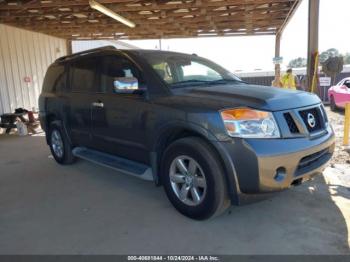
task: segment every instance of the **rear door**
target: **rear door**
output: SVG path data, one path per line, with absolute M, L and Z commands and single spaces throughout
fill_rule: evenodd
M 69 129 L 71 132 L 71 137 L 74 144 L 81 146 L 91 146 L 91 112 L 92 104 L 95 100 L 95 95 L 97 91 L 97 81 L 96 72 L 98 59 L 95 57 L 85 57 L 70 63 L 69 76 L 70 89 L 69 98 Z
M 99 89 L 101 92 L 95 96 L 92 109 L 92 134 L 94 143 L 93 147 L 99 150 L 113 154 L 132 160 L 144 163 L 148 163 L 148 152 L 146 146 L 146 127 L 148 114 L 150 106 L 145 97 L 147 90 L 145 80 L 139 67 L 125 56 L 121 55 L 107 55 L 100 59 L 99 70 Z

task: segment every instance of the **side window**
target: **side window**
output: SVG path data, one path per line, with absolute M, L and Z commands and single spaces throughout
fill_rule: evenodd
M 65 69 L 63 65 L 53 65 L 49 67 L 45 76 L 43 86 L 43 92 L 50 92 L 55 91 L 55 90 L 57 87 L 58 78 L 59 80 L 64 74 Z
M 189 80 L 198 79 L 207 81 L 218 80 L 222 79 L 222 76 L 217 72 L 207 66 L 197 62 L 191 61 L 190 64 L 180 65 L 181 68 L 183 73 L 183 79 L 184 81 Z
M 344 84 L 344 80 L 340 81 L 337 85 L 338 86 L 342 86 Z
M 58 76 L 54 84 L 54 90 L 57 91 L 64 91 L 66 90 L 67 76 L 66 70 L 64 69 Z
M 112 55 L 110 56 L 106 56 L 103 58 L 100 73 L 101 88 L 106 92 L 119 93 L 135 93 L 146 90 L 146 86 L 143 78 L 138 68 L 130 61 L 126 58 L 121 56 Z
M 349 89 L 350 87 L 350 80 L 346 80 L 344 83 L 344 85 L 348 87 Z
M 72 62 L 70 66 L 70 81 L 71 91 L 74 92 L 96 92 L 98 91 L 95 79 L 96 74 L 95 73 L 96 71 L 97 59 L 93 57 L 89 57 L 91 58 L 84 58 L 80 60 Z
M 170 67 L 170 66 L 167 61 L 163 61 L 155 64 L 152 64 L 153 69 L 154 69 L 161 78 L 166 82 L 170 84 L 174 82 L 174 81 Z

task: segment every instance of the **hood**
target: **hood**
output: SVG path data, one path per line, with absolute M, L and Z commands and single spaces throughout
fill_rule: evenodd
M 308 106 L 320 103 L 320 99 L 315 95 L 307 92 L 288 90 L 279 88 L 244 84 L 225 85 L 205 86 L 187 88 L 181 88 L 173 90 L 176 95 L 184 96 L 187 98 L 199 99 L 203 103 L 213 104 L 214 100 L 222 107 L 234 107 L 243 106 L 270 111 L 280 111 Z

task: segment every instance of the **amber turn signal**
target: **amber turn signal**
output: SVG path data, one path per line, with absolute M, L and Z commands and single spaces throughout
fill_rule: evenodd
M 222 115 L 223 120 L 255 120 L 267 118 L 269 115 L 269 113 L 267 112 L 255 110 L 247 108 L 240 108 L 236 109 L 232 109 L 226 110 L 221 112 L 221 117 Z
M 220 112 L 225 127 L 228 134 L 233 137 L 250 138 L 279 138 L 280 136 L 278 127 L 273 115 L 271 112 L 262 111 L 248 108 L 237 108 L 235 109 L 230 109 L 224 110 Z

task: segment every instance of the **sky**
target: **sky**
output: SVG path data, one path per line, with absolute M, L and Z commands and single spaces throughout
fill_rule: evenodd
M 195 53 L 200 56 L 208 58 L 223 66 L 232 72 L 241 71 L 253 71 L 257 69 L 268 70 L 273 70 L 274 66 L 272 62 L 274 55 L 275 36 L 247 36 L 245 37 L 220 37 L 200 38 L 174 39 L 162 40 L 162 49 L 187 53 Z M 320 0 L 320 21 L 319 50 L 321 52 L 330 48 L 336 48 L 342 53 L 350 52 L 350 28 L 349 30 L 350 18 L 349 14 L 350 6 L 350 0 Z M 286 68 L 290 60 L 299 57 L 306 57 L 307 53 L 307 34 L 308 0 L 303 0 L 295 14 L 284 31 L 281 42 L 281 56 L 284 58 L 282 68 Z M 132 41 L 124 41 L 142 48 L 151 49 L 155 49 L 159 48 L 159 40 L 134 40 Z

